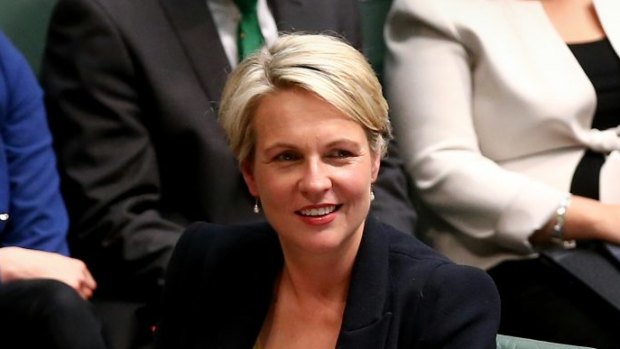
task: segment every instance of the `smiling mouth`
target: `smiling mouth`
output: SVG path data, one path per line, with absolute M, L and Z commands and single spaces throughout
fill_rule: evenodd
M 297 214 L 302 216 L 309 217 L 319 217 L 327 215 L 334 212 L 338 210 L 342 205 L 328 205 L 330 206 L 326 206 L 318 208 L 304 209 L 296 211 Z

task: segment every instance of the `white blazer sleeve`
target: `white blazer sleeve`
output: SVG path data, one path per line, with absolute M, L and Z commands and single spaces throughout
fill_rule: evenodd
M 507 170 L 482 154 L 479 148 L 472 102 L 474 91 L 472 73 L 476 68 L 478 56 L 463 44 L 463 35 L 472 35 L 449 20 L 449 14 L 461 11 L 458 7 L 467 12 L 467 1 L 412 0 L 395 0 L 389 16 L 385 33 L 388 52 L 386 63 L 386 90 L 391 109 L 396 136 L 401 146 L 408 170 L 416 185 L 422 200 L 444 220 L 461 232 L 480 239 L 487 239 L 505 247 L 525 253 L 532 252 L 527 238 L 535 230 L 543 226 L 553 214 L 565 192 L 521 174 Z M 497 129 L 497 142 L 502 142 L 502 129 Z

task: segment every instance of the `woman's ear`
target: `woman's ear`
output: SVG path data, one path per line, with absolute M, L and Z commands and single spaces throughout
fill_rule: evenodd
M 245 182 L 251 195 L 258 197 L 258 191 L 257 191 L 255 179 L 253 171 L 253 161 L 246 158 L 241 164 L 241 171 Z
M 382 158 L 380 153 L 378 152 L 374 152 L 371 156 L 371 182 L 373 183 L 377 180 L 379 171 L 380 169 L 381 158 Z

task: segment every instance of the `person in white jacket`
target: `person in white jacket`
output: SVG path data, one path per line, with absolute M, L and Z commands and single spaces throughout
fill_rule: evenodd
M 612 0 L 529 1 L 517 0 L 395 0 L 386 23 L 386 88 L 396 132 L 410 176 L 415 183 L 421 202 L 429 211 L 426 235 L 433 246 L 456 262 L 486 268 L 498 284 L 503 303 L 501 332 L 602 348 L 617 347 L 620 337 L 616 329 L 620 316 L 617 311 L 541 262 L 536 251 L 554 242 L 564 246 L 575 240 L 620 243 L 620 57 L 620 5 Z M 590 311 L 601 308 L 599 315 Z

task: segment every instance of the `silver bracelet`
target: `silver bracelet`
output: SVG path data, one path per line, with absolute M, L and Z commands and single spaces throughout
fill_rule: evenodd
M 569 194 L 561 200 L 560 204 L 555 213 L 555 221 L 551 235 L 552 242 L 559 244 L 565 248 L 574 248 L 576 244 L 574 240 L 564 240 L 564 228 L 566 221 L 566 215 L 568 207 L 571 201 L 571 195 Z

